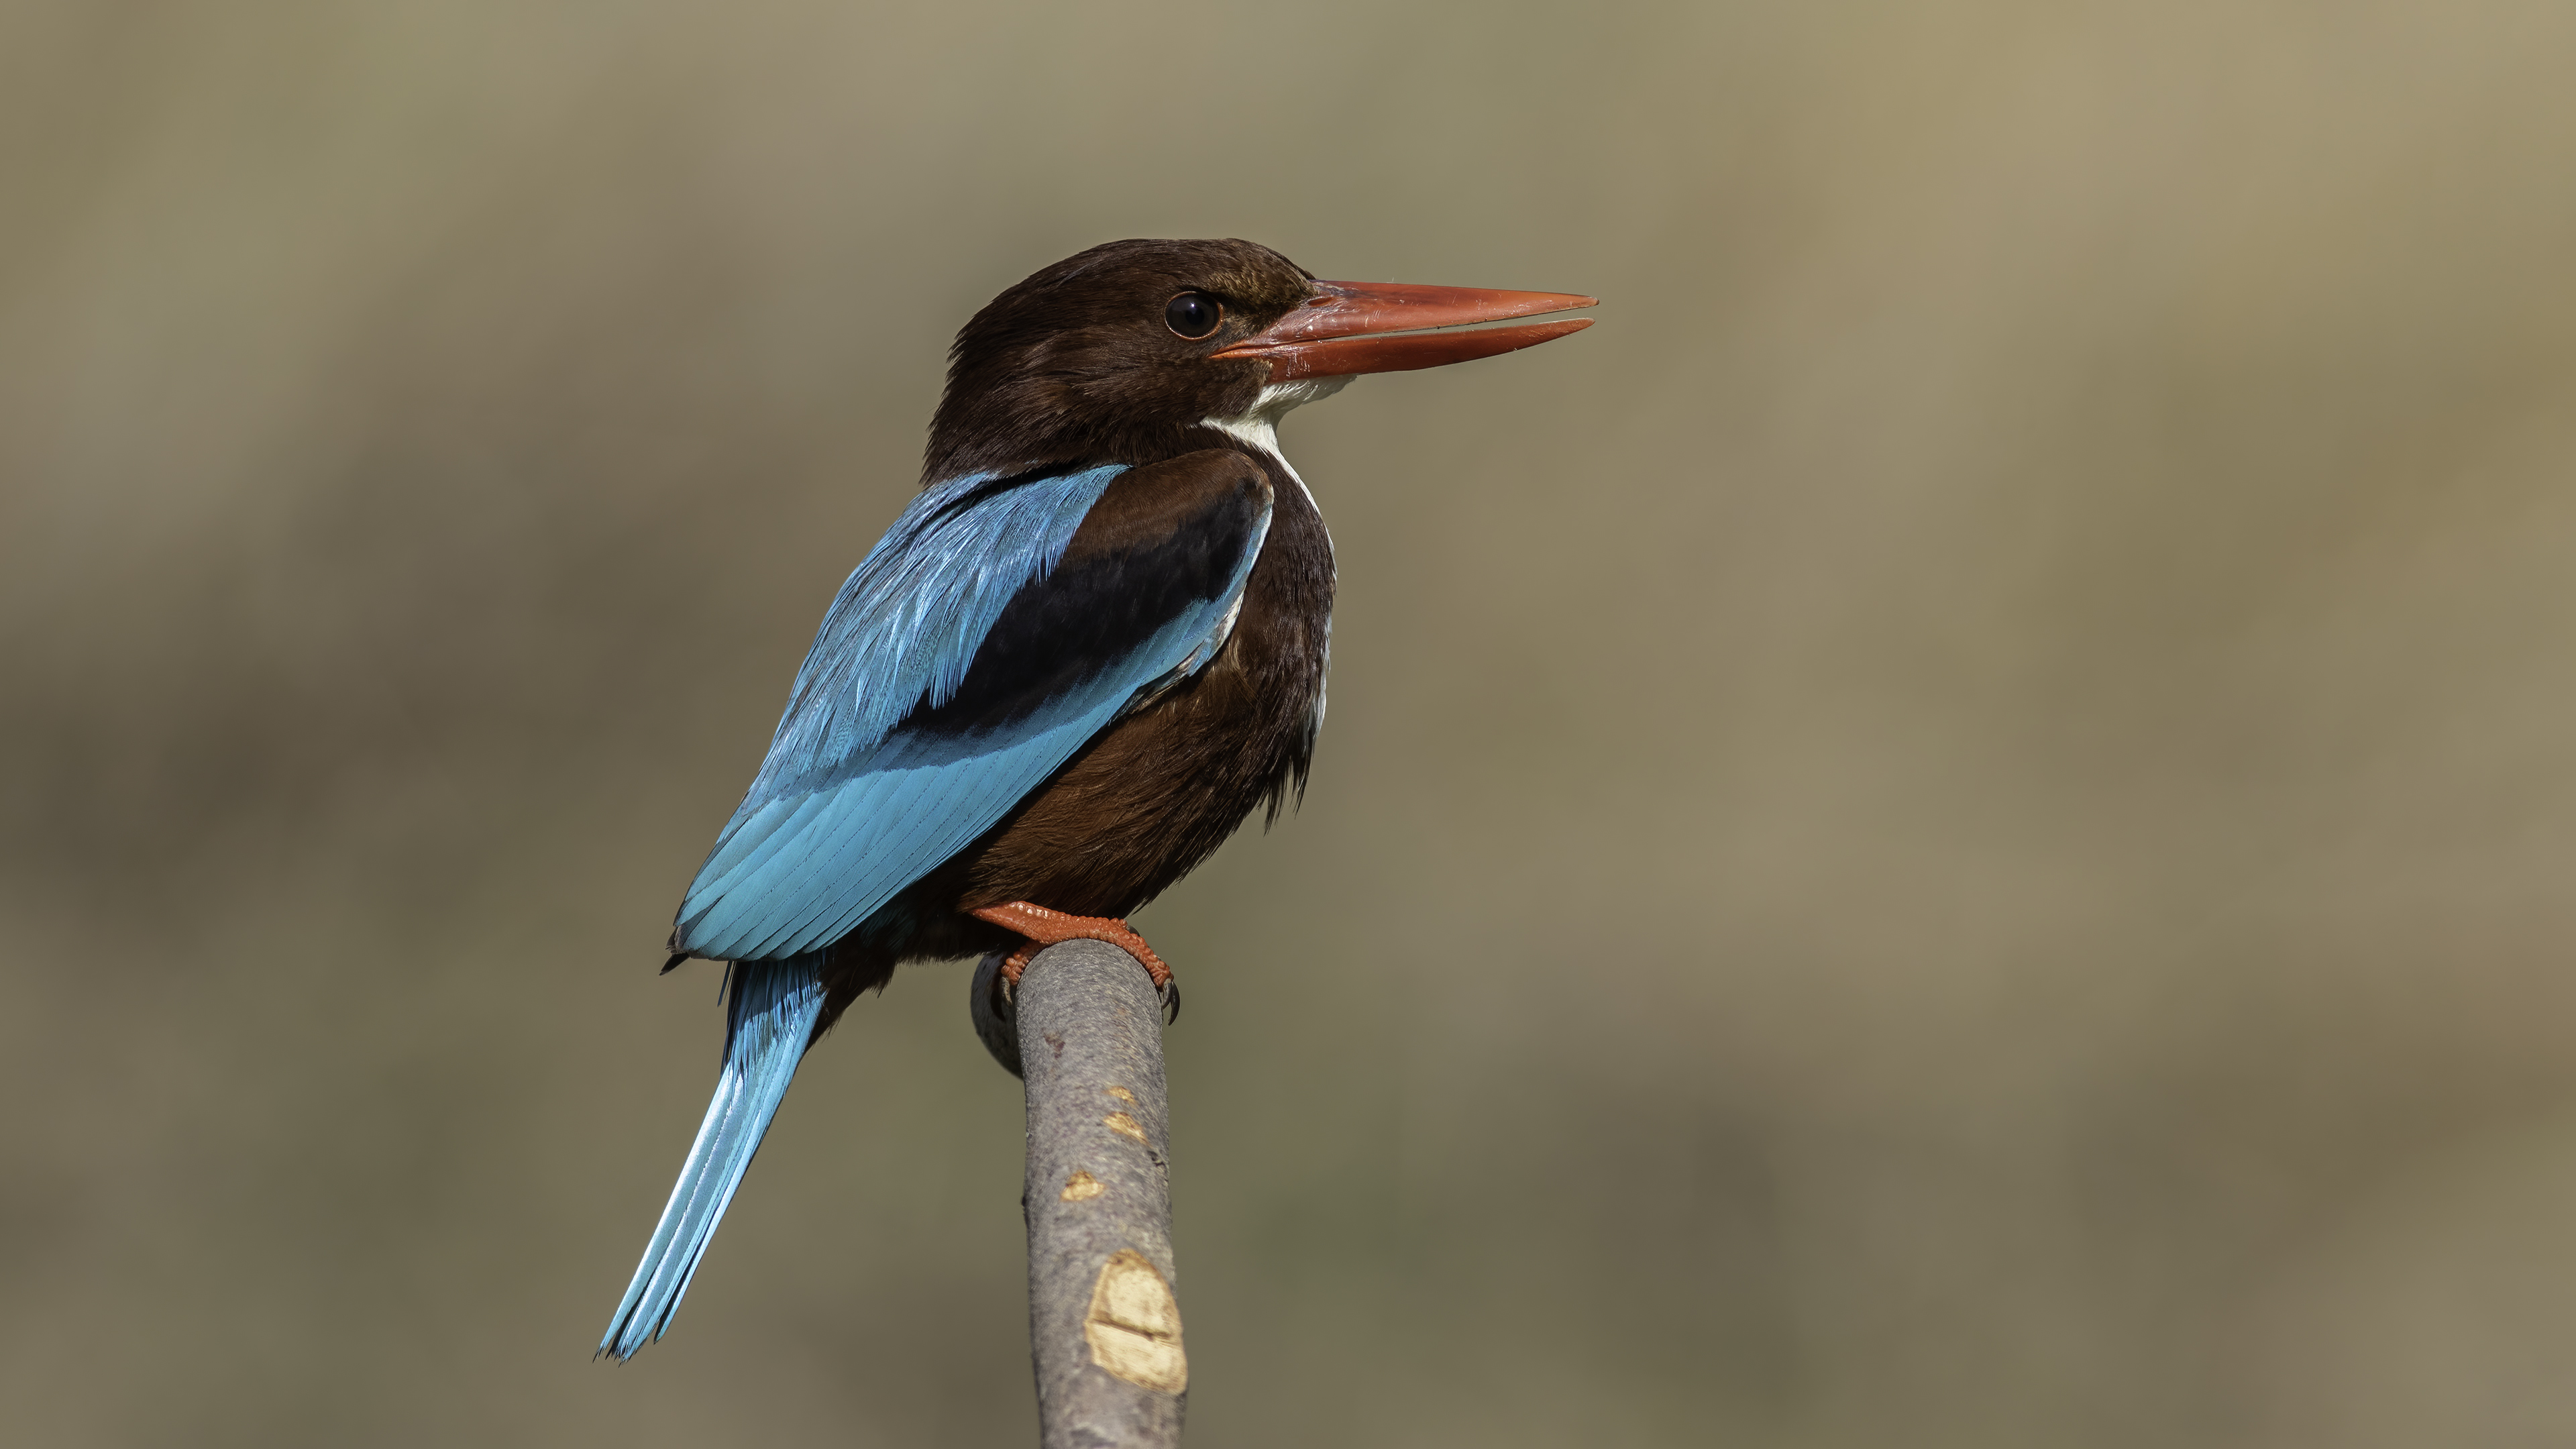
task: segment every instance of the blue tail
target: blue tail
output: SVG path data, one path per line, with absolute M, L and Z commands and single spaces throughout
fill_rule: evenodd
M 824 1003 L 819 954 L 733 964 L 726 1049 L 716 1092 L 663 1215 L 598 1351 L 623 1360 L 663 1333 L 686 1291 L 707 1243 L 736 1190 L 791 1081 Z

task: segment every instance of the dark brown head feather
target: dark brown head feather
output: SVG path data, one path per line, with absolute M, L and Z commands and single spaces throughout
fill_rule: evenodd
M 1088 461 L 1142 464 L 1205 444 L 1185 441 L 1185 431 L 1205 418 L 1247 413 L 1267 376 L 1265 363 L 1214 359 L 1210 355 L 1269 325 L 1308 298 L 1313 275 L 1272 250 L 1243 240 L 1134 240 L 1105 243 L 1043 269 L 999 295 L 962 328 L 952 348 L 947 388 L 933 423 L 925 463 L 925 484 L 976 472 L 1016 472 L 1053 463 Z M 1192 341 L 1176 336 L 1164 322 L 1165 303 L 1185 290 L 1207 293 L 1224 304 L 1224 320 L 1212 335 Z

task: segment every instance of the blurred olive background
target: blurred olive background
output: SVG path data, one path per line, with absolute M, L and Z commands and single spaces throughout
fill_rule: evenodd
M 1341 550 L 1332 714 L 1303 813 L 1235 844 L 1144 918 L 1190 993 L 1169 1045 L 1193 1441 L 1210 1445 L 2541 1445 L 2576 1431 L 2576 99 L 2576 10 L 2498 3 L 1259 5 L 15 4 L 0 15 L 0 872 L 0 1438 L 22 1445 L 981 1445 L 1029 1442 L 1017 1090 L 968 1031 L 962 967 L 911 970 L 811 1057 L 670 1338 L 621 1369 L 589 1358 L 697 1123 L 721 1034 L 714 967 L 654 978 L 675 896 L 748 779 L 824 603 L 910 493 L 950 334 L 989 295 L 1053 258 L 1122 235 L 1249 236 L 1327 276 L 1595 292 L 1602 324 L 1535 353 L 1362 383 L 1286 429 Z

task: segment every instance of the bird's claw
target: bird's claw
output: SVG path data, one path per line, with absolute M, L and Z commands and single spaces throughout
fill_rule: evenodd
M 1006 1006 L 1019 979 L 1037 953 L 1048 946 L 1075 939 L 1097 939 L 1125 950 L 1144 968 L 1155 987 L 1168 1024 L 1177 1020 L 1180 994 L 1169 967 L 1123 919 L 1075 915 L 1022 901 L 972 910 L 967 914 L 1026 937 L 1026 942 L 1006 958 L 997 972 L 995 989 Z

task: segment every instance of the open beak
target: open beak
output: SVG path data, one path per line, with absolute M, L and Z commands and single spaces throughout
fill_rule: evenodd
M 1430 331 L 1597 305 L 1594 298 L 1575 295 L 1409 285 L 1317 281 L 1311 297 L 1272 326 L 1212 355 L 1218 358 L 1268 361 L 1271 381 L 1421 369 L 1496 355 L 1566 336 L 1591 325 L 1591 318 L 1565 319 L 1528 325 L 1453 331 Z

